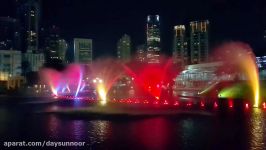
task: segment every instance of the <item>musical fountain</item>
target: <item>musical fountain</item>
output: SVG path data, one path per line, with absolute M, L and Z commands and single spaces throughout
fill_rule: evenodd
M 77 64 L 69 65 L 62 73 L 52 69 L 43 69 L 40 73 L 45 82 L 49 85 L 54 96 L 63 100 L 67 98 L 74 100 L 87 100 L 93 97 L 94 102 L 104 105 L 121 105 L 130 104 L 139 107 L 140 105 L 151 106 L 167 106 L 175 109 L 180 106 L 181 102 L 172 96 L 174 82 L 176 77 L 181 71 L 179 66 L 174 65 L 171 59 L 161 59 L 161 63 L 157 64 L 145 64 L 132 61 L 128 63 L 123 63 L 118 60 L 109 58 L 105 59 L 99 59 L 85 67 Z M 213 57 L 222 62 L 225 64 L 218 69 L 224 73 L 229 69 L 227 68 L 232 67 L 236 74 L 240 73 L 250 89 L 254 101 L 253 106 L 258 108 L 260 105 L 259 82 L 258 71 L 252 51 L 252 49 L 246 44 L 238 42 L 230 42 L 222 45 L 216 49 Z M 114 87 L 122 85 L 119 81 L 125 77 L 130 80 L 122 83 L 126 85 L 129 81 L 131 87 L 129 89 L 134 90 L 134 94 L 130 97 L 124 92 L 125 98 L 118 98 L 115 94 L 111 94 Z M 214 88 L 218 93 L 216 96 L 217 99 L 230 99 L 228 107 L 233 107 L 233 100 L 235 97 L 229 94 L 230 92 L 231 86 L 235 86 L 239 83 L 235 82 L 233 85 L 217 88 L 214 86 L 208 89 L 211 93 Z M 191 108 L 195 107 L 206 108 L 210 105 L 214 108 L 218 108 L 220 104 L 216 100 L 205 101 L 197 97 L 201 101 L 195 102 L 192 98 L 184 104 L 185 108 Z M 91 87 L 91 91 L 87 91 L 88 93 L 81 94 L 83 89 L 88 86 Z M 250 107 L 246 103 L 245 108 Z M 95 93 L 93 96 L 89 93 Z M 232 75 L 231 71 L 228 75 Z

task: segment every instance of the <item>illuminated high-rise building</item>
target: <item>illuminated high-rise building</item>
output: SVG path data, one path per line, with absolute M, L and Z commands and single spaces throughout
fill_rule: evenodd
M 161 44 L 160 31 L 160 19 L 159 15 L 149 15 L 147 18 L 147 53 L 147 63 L 159 63 L 160 51 Z
M 191 50 L 190 56 L 190 60 L 192 64 L 203 63 L 201 62 L 206 62 L 208 61 L 209 45 L 209 35 L 208 37 L 209 31 L 208 33 L 209 27 L 209 21 L 207 20 L 203 20 L 205 21 L 196 21 L 190 22 L 190 52 Z
M 117 55 L 118 59 L 123 60 L 121 61 L 128 62 L 130 60 L 131 56 L 131 41 L 130 37 L 127 34 L 123 35 L 121 39 L 120 38 L 117 44 Z
M 16 50 L 20 50 L 20 42 L 19 25 L 18 20 L 10 17 L 0 17 L 0 49 L 4 49 L 7 50 L 11 49 Z
M 49 35 L 46 35 L 44 46 L 44 50 L 46 59 L 46 63 L 47 61 L 48 63 L 54 60 L 59 60 L 63 62 L 65 62 L 65 56 L 68 46 L 67 42 L 62 38 L 60 36 L 59 28 L 55 26 L 53 26 L 49 29 L 48 34 Z
M 92 63 L 92 56 L 93 52 L 92 47 L 92 40 L 90 39 L 79 38 L 75 38 L 74 41 L 74 61 L 75 63 L 86 64 Z
M 187 45 L 186 32 L 185 25 L 178 25 L 174 27 L 174 39 L 173 56 L 173 61 L 174 63 L 182 66 L 187 65 L 188 61 L 188 56 Z
M 58 45 L 58 56 L 59 60 L 62 60 L 62 62 L 66 62 L 66 52 L 68 48 L 68 43 L 65 41 L 67 40 L 65 40 L 61 38 L 60 40 L 59 38 Z
M 39 31 L 40 11 L 40 0 L 18 0 L 16 1 L 17 7 L 17 15 L 21 28 L 20 32 L 22 41 L 21 40 L 22 47 L 22 51 L 24 52 L 28 52 L 37 53 L 39 48 L 38 45 L 39 44 L 38 37 Z
M 146 61 L 146 49 L 145 51 L 146 47 L 144 44 L 142 45 L 137 46 L 136 55 L 136 61 L 143 63 Z

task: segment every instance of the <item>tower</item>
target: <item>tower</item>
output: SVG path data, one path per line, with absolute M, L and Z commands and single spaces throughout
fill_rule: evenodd
M 22 42 L 21 40 L 22 46 L 22 52 L 28 52 L 37 53 L 39 48 L 38 45 L 39 44 L 38 37 L 39 31 L 40 11 L 40 1 L 38 0 L 18 0 L 16 1 L 17 7 L 17 17 L 19 21 L 21 29 L 20 30 L 21 36 Z
M 146 60 L 146 49 L 145 51 L 146 47 L 144 44 L 142 45 L 137 46 L 136 55 L 136 61 L 142 63 L 144 63 Z
M 92 40 L 90 39 L 78 38 L 74 38 L 74 61 L 75 63 L 86 64 L 92 63 L 92 56 L 93 52 L 92 47 Z
M 174 63 L 182 66 L 187 65 L 188 61 L 188 56 L 187 45 L 186 32 L 185 25 L 178 25 L 174 27 L 175 34 L 174 35 L 174 39 L 173 56 L 173 61 Z
M 205 21 L 196 21 L 190 22 L 190 45 L 191 55 L 190 53 L 191 59 L 191 63 L 194 64 L 205 62 L 209 61 L 208 60 L 209 46 L 209 39 L 208 35 L 209 25 L 209 21 L 207 20 L 203 20 Z
M 146 27 L 147 33 L 147 62 L 150 63 L 159 63 L 160 51 L 161 42 L 160 33 L 160 19 L 159 15 L 149 15 L 147 18 L 147 29 Z
M 117 53 L 118 59 L 119 59 L 125 62 L 129 61 L 131 56 L 131 41 L 130 37 L 126 34 L 121 37 L 123 38 L 120 38 L 117 44 Z
M 68 48 L 68 44 L 67 43 L 64 39 L 60 37 L 60 29 L 58 27 L 54 26 L 53 26 L 47 31 L 48 35 L 46 36 L 44 46 L 44 50 L 46 58 L 46 62 L 48 62 L 48 63 L 54 60 L 58 60 L 64 62 L 65 62 L 65 58 L 66 52 Z

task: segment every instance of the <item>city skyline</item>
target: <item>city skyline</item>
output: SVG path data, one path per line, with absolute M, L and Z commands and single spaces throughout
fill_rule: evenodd
M 226 0 L 216 1 L 192 1 L 185 2 L 181 1 L 179 6 L 184 6 L 182 9 L 168 1 L 161 1 L 157 2 L 147 1 L 143 2 L 137 1 L 133 4 L 131 1 L 129 6 L 121 1 L 117 1 L 113 3 L 108 2 L 100 1 L 95 2 L 63 0 L 53 1 L 47 0 L 42 2 L 41 8 L 41 27 L 55 25 L 59 26 L 62 30 L 62 35 L 70 44 L 73 49 L 73 38 L 90 38 L 95 40 L 94 48 L 96 57 L 107 55 L 115 56 L 116 52 L 116 42 L 123 34 L 127 34 L 132 37 L 133 51 L 136 51 L 136 46 L 145 43 L 145 27 L 147 15 L 159 14 L 161 18 L 162 42 L 162 52 L 168 55 L 172 54 L 173 31 L 172 28 L 177 24 L 183 24 L 188 25 L 190 21 L 209 19 L 210 23 L 210 49 L 221 42 L 234 40 L 247 42 L 253 47 L 256 54 L 261 55 L 265 54 L 264 49 L 266 44 L 263 38 L 265 22 L 262 15 L 266 14 L 265 8 L 260 1 L 250 2 L 244 2 L 240 1 L 230 2 Z M 4 0 L 9 7 L 1 7 L 0 16 L 9 16 L 14 17 L 15 6 L 13 1 Z M 101 5 L 103 3 L 107 5 Z
M 46 149 L 96 149 L 125 150 L 145 149 L 149 150 L 158 149 L 166 150 L 179 149 L 266 149 L 266 21 L 266 1 L 260 0 L 247 1 L 237 0 L 128 0 L 1 0 L 0 13 L 0 134 L 2 149 L 37 149 L 38 147 Z

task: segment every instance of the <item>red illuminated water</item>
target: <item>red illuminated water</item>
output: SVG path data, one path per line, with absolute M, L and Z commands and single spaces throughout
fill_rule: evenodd
M 173 64 L 172 59 L 165 59 L 159 64 L 143 64 L 139 65 L 138 63 L 136 66 L 135 62 L 132 62 L 124 66 L 127 74 L 132 77 L 133 80 L 134 78 L 134 82 L 139 91 L 138 95 L 139 94 L 147 94 L 153 97 L 154 100 L 162 100 L 164 91 L 171 91 L 172 86 L 174 77 L 178 74 L 178 67 L 174 68 Z

